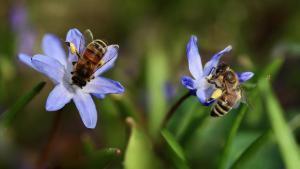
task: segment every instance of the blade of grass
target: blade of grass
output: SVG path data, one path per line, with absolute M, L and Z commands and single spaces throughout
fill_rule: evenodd
M 246 105 L 242 105 L 240 109 L 240 111 L 238 111 L 237 117 L 235 119 L 231 128 L 229 132 L 228 138 L 227 139 L 222 153 L 221 156 L 218 168 L 220 169 L 224 169 L 227 168 L 229 159 L 229 155 L 232 145 L 232 144 L 237 132 L 243 118 L 247 109 L 247 107 Z
M 150 47 L 152 48 L 150 49 L 149 49 L 146 68 L 147 68 L 147 74 L 146 76 L 149 100 L 148 103 L 150 104 L 148 105 L 149 111 L 149 128 L 151 136 L 155 138 L 155 137 L 159 136 L 159 130 L 163 121 L 164 116 L 165 118 L 165 113 L 167 110 L 167 105 L 165 96 L 164 92 L 167 79 L 168 71 L 167 73 L 168 64 L 164 53 L 159 47 L 155 48 Z
M 161 132 L 161 134 L 168 146 L 169 154 L 169 158 L 171 158 L 173 163 L 176 167 L 177 168 L 182 169 L 186 169 L 190 168 L 187 163 L 187 161 L 185 155 L 185 154 L 182 148 L 176 140 L 175 138 L 168 130 L 164 129 Z
M 266 105 L 267 111 L 275 137 L 278 143 L 280 151 L 282 155 L 285 164 L 288 169 L 295 169 L 299 168 L 300 164 L 300 158 L 298 152 L 298 148 L 295 139 L 292 134 L 285 120 L 284 121 L 283 111 L 280 105 L 273 92 L 270 84 L 268 80 L 262 80 L 259 84 L 262 93 L 264 93 L 264 100 Z
M 242 168 L 242 165 L 248 160 L 258 151 L 266 144 L 272 140 L 274 140 L 274 136 L 271 129 L 270 129 L 266 131 L 254 141 L 250 144 L 236 160 L 232 165 L 231 169 L 235 169 Z M 298 129 L 296 128 L 300 127 L 300 114 L 299 114 L 293 118 L 289 123 L 289 127 L 293 130 Z
M 11 108 L 5 111 L 2 116 L 0 120 L 0 124 L 1 122 L 4 127 L 9 127 L 13 121 L 16 117 L 18 112 L 24 108 L 38 93 L 42 90 L 46 83 L 47 82 L 40 82 L 31 90 L 18 99 Z
M 241 168 L 242 164 L 248 159 L 264 145 L 270 140 L 272 133 L 270 130 L 268 130 L 260 136 L 249 146 L 246 149 L 241 155 L 233 164 L 231 168 L 232 169 L 236 169 Z
M 157 168 L 157 169 L 161 168 L 158 160 L 154 154 L 152 147 L 152 144 L 149 138 L 142 129 L 138 126 L 137 125 L 133 119 L 133 118 L 130 117 L 126 119 L 126 121 L 129 125 L 131 128 L 131 134 L 126 150 L 125 156 L 124 167 L 127 169 L 148 169 Z

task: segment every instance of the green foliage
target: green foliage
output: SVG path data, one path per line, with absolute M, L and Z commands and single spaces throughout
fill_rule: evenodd
M 268 115 L 276 138 L 281 152 L 287 168 L 290 169 L 295 169 L 299 167 L 300 165 L 300 158 L 297 144 L 283 116 L 283 111 L 280 105 L 273 92 L 269 82 L 267 81 L 269 80 L 264 80 L 260 82 L 260 87 L 265 96 L 264 97 Z
M 97 169 L 106 168 L 111 164 L 117 160 L 121 154 L 121 150 L 117 148 L 104 148 L 106 149 L 96 150 L 95 152 L 95 150 L 90 154 L 88 156 L 89 160 L 88 161 L 88 168 L 93 169 Z
M 159 133 L 159 129 L 163 120 L 167 107 L 166 101 L 165 94 L 164 92 L 167 79 L 167 72 L 168 64 L 164 53 L 160 50 L 158 46 L 155 46 L 158 48 L 152 49 L 152 47 L 149 51 L 147 59 L 147 76 L 146 74 L 147 79 L 147 83 L 148 91 L 147 91 L 149 99 L 148 103 L 149 113 L 149 127 L 151 135 L 151 136 L 156 137 Z
M 184 151 L 175 138 L 168 130 L 164 129 L 161 132 L 161 134 L 165 141 L 168 146 L 167 146 L 170 151 L 169 155 L 173 162 L 174 165 L 175 163 L 176 168 L 183 169 L 187 169 L 189 168 L 187 162 Z
M 234 121 L 230 130 L 224 147 L 223 150 L 220 161 L 218 169 L 223 169 L 227 168 L 229 159 L 229 155 L 233 142 L 233 141 L 240 126 L 243 118 L 247 109 L 247 107 L 246 105 L 242 105 L 239 110 L 237 116 Z
M 11 108 L 5 111 L 1 117 L 0 122 L 4 127 L 9 127 L 12 123 L 15 118 L 16 118 L 17 114 L 18 113 L 42 90 L 46 83 L 44 82 L 40 82 L 32 89 L 17 100 Z
M 152 148 L 152 144 L 149 137 L 144 133 L 142 129 L 138 126 L 137 125 L 132 118 L 128 118 L 127 121 L 131 128 L 131 134 L 126 150 L 124 162 L 124 165 L 126 169 L 141 169 L 141 168 L 145 169 L 160 168 L 158 161 L 155 156 Z

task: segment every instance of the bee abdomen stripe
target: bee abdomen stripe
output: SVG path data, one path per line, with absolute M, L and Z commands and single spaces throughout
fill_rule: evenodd
M 224 110 L 228 112 L 228 111 L 232 108 L 225 103 L 227 102 L 224 102 L 218 101 L 217 104 Z
M 211 113 L 211 116 L 215 117 L 219 116 L 223 116 L 223 114 L 220 114 L 216 108 L 217 107 L 214 107 Z
M 219 113 L 219 114 L 223 115 L 227 113 L 228 112 L 224 110 L 220 105 L 221 104 L 216 104 L 215 108 Z

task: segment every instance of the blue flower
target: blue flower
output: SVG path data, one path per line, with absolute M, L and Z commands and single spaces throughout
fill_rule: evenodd
M 232 47 L 228 46 L 224 49 L 218 53 L 214 55 L 213 56 L 204 66 L 204 69 L 201 61 L 201 57 L 198 50 L 197 41 L 197 37 L 192 35 L 187 45 L 187 54 L 189 69 L 193 77 L 193 78 L 189 76 L 183 76 L 181 80 L 182 84 L 194 94 L 197 96 L 199 101 L 204 105 L 210 105 L 215 100 L 212 100 L 208 101 L 212 93 L 215 89 L 214 85 L 211 84 L 207 82 L 207 78 L 210 74 L 213 68 L 216 68 L 218 64 L 221 57 L 225 54 L 231 51 Z M 239 80 L 241 83 L 246 81 L 250 79 L 254 74 L 251 72 L 245 72 L 241 73 L 238 73 Z
M 81 88 L 73 84 L 71 79 L 73 68 L 72 62 L 78 60 L 77 56 L 70 53 L 67 58 L 61 42 L 56 36 L 50 34 L 46 34 L 43 39 L 42 44 L 42 48 L 45 54 L 37 54 L 32 57 L 22 53 L 19 55 L 19 59 L 26 64 L 34 69 L 50 78 L 55 85 L 54 89 L 50 93 L 46 102 L 46 111 L 56 111 L 64 107 L 68 103 L 73 100 L 79 112 L 84 125 L 88 128 L 95 128 L 97 121 L 97 111 L 93 100 L 91 94 L 98 98 L 104 98 L 106 94 L 119 94 L 124 92 L 124 87 L 118 82 L 99 76 L 104 72 L 111 68 L 113 66 L 118 54 L 118 45 L 109 45 L 103 59 L 112 57 L 105 65 L 100 68 L 93 74 L 95 78 L 88 82 L 85 86 Z M 84 42 L 80 41 L 83 33 L 76 29 L 72 29 L 67 32 L 66 41 L 68 42 L 72 42 L 78 50 L 80 45 L 83 45 Z

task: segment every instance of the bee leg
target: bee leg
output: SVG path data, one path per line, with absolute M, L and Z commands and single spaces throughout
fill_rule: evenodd
M 92 76 L 91 79 L 95 79 L 95 76 Z
M 214 100 L 213 98 L 207 98 L 206 101 L 208 103 Z

